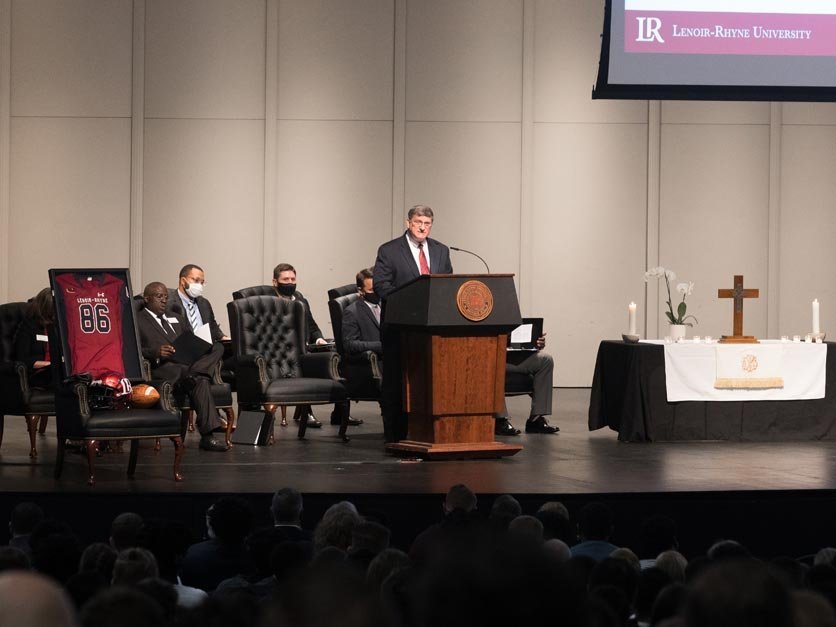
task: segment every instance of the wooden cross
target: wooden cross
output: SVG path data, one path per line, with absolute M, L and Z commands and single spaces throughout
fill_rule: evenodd
M 734 285 L 733 289 L 718 289 L 718 298 L 734 298 L 733 332 L 733 336 L 722 336 L 719 342 L 732 343 L 756 343 L 759 341 L 753 336 L 743 336 L 743 302 L 744 298 L 759 298 L 759 289 L 743 289 L 743 275 L 734 275 Z

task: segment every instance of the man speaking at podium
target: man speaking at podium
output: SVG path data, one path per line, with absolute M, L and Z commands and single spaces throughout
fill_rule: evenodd
M 381 405 L 384 427 L 385 442 L 396 442 L 406 438 L 408 426 L 407 415 L 403 410 L 400 335 L 397 330 L 385 324 L 386 299 L 390 293 L 422 274 L 453 274 L 448 246 L 429 237 L 433 224 L 434 213 L 429 206 L 417 205 L 409 210 L 406 222 L 406 231 L 403 235 L 380 246 L 374 266 L 373 284 L 374 290 L 381 298 L 382 312 L 381 327 L 384 357 Z

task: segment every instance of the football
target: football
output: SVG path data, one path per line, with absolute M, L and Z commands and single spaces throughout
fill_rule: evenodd
M 131 395 L 131 404 L 137 407 L 146 408 L 153 407 L 160 400 L 160 394 L 153 386 L 145 384 L 139 384 L 134 386 Z

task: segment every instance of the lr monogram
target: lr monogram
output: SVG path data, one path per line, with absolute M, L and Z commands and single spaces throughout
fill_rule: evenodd
M 654 17 L 637 17 L 638 25 L 638 36 L 636 41 L 643 42 L 648 42 L 657 41 L 661 43 L 665 43 L 659 31 L 662 25 L 661 19 Z

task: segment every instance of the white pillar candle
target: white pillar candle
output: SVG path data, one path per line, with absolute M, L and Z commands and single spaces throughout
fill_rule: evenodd
M 816 298 L 812 303 L 812 332 L 816 334 L 820 333 L 820 313 L 819 302 Z
M 629 329 L 628 334 L 633 335 L 637 335 L 636 326 L 636 315 L 637 305 L 632 301 L 628 306 L 628 311 Z

